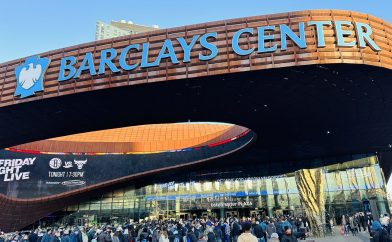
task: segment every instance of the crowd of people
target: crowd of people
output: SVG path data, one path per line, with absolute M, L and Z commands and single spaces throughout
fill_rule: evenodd
M 125 223 L 120 225 L 116 224 L 109 224 L 90 226 L 56 226 L 45 229 L 39 228 L 32 231 L 21 231 L 13 233 L 6 233 L 0 232 L 0 242 L 270 242 L 296 242 L 307 237 L 311 230 L 307 217 L 296 217 L 282 216 L 278 218 L 246 218 L 240 219 L 233 217 L 224 219 L 206 218 L 187 220 L 180 219 L 154 220 L 142 220 L 138 222 Z M 387 216 L 382 216 L 379 220 L 375 220 L 370 216 L 359 213 L 348 216 L 342 216 L 342 223 L 341 232 L 343 236 L 356 235 L 360 232 L 369 232 L 374 242 L 392 242 L 392 220 Z M 333 225 L 332 219 L 327 219 L 327 223 L 331 229 Z
M 294 242 L 307 236 L 309 229 L 309 224 L 306 217 L 287 217 L 283 216 L 278 218 L 247 218 L 239 219 L 235 217 L 224 219 L 206 218 L 190 220 L 176 219 L 178 220 L 144 220 L 140 222 L 127 223 L 120 225 L 109 225 L 77 227 L 63 226 L 49 228 L 44 230 L 40 228 L 33 231 L 25 231 L 0 235 L 0 242 L 262 242 L 271 241 Z
M 380 219 L 374 219 L 371 214 L 356 213 L 351 215 L 343 215 L 342 218 L 341 234 L 344 236 L 357 236 L 359 232 L 364 232 L 368 233 L 373 242 L 392 242 L 392 221 L 387 214 L 381 215 Z
M 370 215 L 366 215 L 363 213 L 356 213 L 350 216 L 348 215 L 343 215 L 342 218 L 342 231 L 344 236 L 349 236 L 350 232 L 353 236 L 357 236 L 358 232 L 365 231 L 371 231 L 371 225 L 373 220 L 371 216 Z

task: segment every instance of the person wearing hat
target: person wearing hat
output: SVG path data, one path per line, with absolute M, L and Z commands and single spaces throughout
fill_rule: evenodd
M 242 227 L 244 231 L 238 238 L 238 242 L 258 242 L 258 241 L 257 237 L 252 234 L 251 231 L 252 226 L 250 222 L 245 222 Z
M 267 241 L 270 242 L 279 242 L 279 237 L 277 233 L 272 233 L 269 240 Z

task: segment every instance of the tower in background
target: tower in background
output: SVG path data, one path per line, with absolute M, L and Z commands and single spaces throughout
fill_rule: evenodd
M 131 21 L 119 20 L 121 21 L 113 21 L 113 20 L 108 24 L 99 20 L 96 23 L 96 29 L 95 40 L 99 40 L 117 37 L 126 35 L 135 34 L 143 32 L 152 31 L 158 29 L 159 29 L 159 25 L 147 26 L 135 24 Z

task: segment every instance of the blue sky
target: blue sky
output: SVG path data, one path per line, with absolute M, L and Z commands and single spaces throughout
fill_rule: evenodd
M 172 27 L 224 19 L 308 9 L 345 9 L 368 13 L 392 22 L 392 0 L 252 0 L 199 0 L 195 1 L 177 0 L 146 0 L 142 1 L 128 0 L 119 1 L 113 0 L 109 1 L 97 0 L 93 1 L 87 0 L 70 0 L 64 1 L 42 0 L 37 1 L 21 0 L 11 0 L 1 2 L 0 13 L 0 63 L 22 57 L 72 45 L 93 41 L 95 37 L 95 20 L 102 20 L 106 22 L 123 19 L 131 20 L 135 23 L 150 25 L 157 24 L 162 28 Z

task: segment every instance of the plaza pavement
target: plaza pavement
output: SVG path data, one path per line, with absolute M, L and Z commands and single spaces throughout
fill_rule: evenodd
M 299 242 L 303 241 L 304 242 L 330 242 L 368 242 L 370 241 L 369 237 L 369 233 L 367 231 L 365 232 L 359 232 L 357 236 L 353 236 L 350 232 L 349 236 L 346 237 L 341 235 L 340 232 L 340 226 L 339 228 L 335 227 L 334 231 L 334 235 L 330 236 L 327 236 L 323 238 L 308 238 L 305 240 L 299 240 Z

